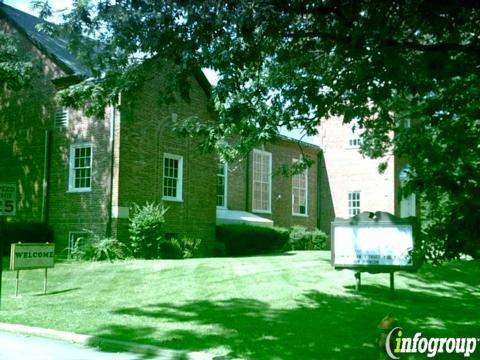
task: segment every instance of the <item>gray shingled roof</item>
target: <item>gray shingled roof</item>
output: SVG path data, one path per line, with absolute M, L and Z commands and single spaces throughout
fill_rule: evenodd
M 44 33 L 40 32 L 36 29 L 36 25 L 45 21 L 0 2 L 0 13 L 2 13 L 37 46 L 47 53 L 51 57 L 70 73 L 69 75 L 75 75 L 88 76 L 90 72 L 86 67 L 81 64 L 68 50 L 68 42 L 66 39 L 59 37 L 52 37 Z

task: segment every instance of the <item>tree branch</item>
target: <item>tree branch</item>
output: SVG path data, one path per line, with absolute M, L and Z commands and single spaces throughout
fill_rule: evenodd
M 411 41 L 399 41 L 392 39 L 379 40 L 379 46 L 384 47 L 407 49 L 430 53 L 447 52 L 454 51 L 469 54 L 476 56 L 480 56 L 480 47 L 470 44 L 446 43 L 424 44 Z M 288 38 L 295 39 L 326 39 L 331 41 L 354 46 L 357 48 L 359 47 L 363 47 L 366 43 L 365 39 L 352 41 L 354 40 L 349 36 L 343 36 L 327 32 L 313 31 L 303 31 L 295 33 L 291 32 L 284 35 Z
M 476 56 L 480 56 L 480 47 L 472 45 L 467 45 L 455 43 L 446 43 L 426 44 L 422 44 L 410 41 L 403 42 L 399 42 L 392 39 L 389 39 L 382 41 L 382 45 L 389 47 L 397 47 L 420 51 L 425 52 L 444 52 L 455 51 L 459 52 L 468 53 Z

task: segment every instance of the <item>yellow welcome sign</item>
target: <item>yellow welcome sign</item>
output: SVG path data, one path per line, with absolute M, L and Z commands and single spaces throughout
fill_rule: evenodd
M 11 245 L 10 269 L 11 271 L 25 270 L 43 268 L 50 268 L 54 267 L 54 251 L 55 245 L 50 243 L 15 243 Z
M 45 269 L 44 276 L 44 294 L 46 294 L 47 288 L 47 270 L 54 267 L 54 254 L 55 248 L 54 244 L 48 243 L 15 243 L 11 245 L 10 270 L 17 272 L 16 277 L 15 296 L 18 296 L 19 278 L 20 270 Z

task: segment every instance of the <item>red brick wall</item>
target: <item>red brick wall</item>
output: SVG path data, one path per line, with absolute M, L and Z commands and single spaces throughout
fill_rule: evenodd
M 9 92 L 0 88 L 0 167 L 1 181 L 16 182 L 18 189 L 17 215 L 12 221 L 31 221 L 40 222 L 42 218 L 43 184 L 45 159 L 46 131 L 50 134 L 50 151 L 48 156 L 50 163 L 49 180 L 47 196 L 47 209 L 44 215 L 53 228 L 57 251 L 61 251 L 68 245 L 68 235 L 70 231 L 92 230 L 102 236 L 105 234 L 108 213 L 110 164 L 109 133 L 109 119 L 102 120 L 87 118 L 78 111 L 70 110 L 70 121 L 67 129 L 54 129 L 54 114 L 57 108 L 54 98 L 56 90 L 51 80 L 55 78 L 65 76 L 65 72 L 38 49 L 22 34 L 17 31 L 4 20 L 0 20 L 0 29 L 14 34 L 19 40 L 20 51 L 39 61 L 41 70 L 34 78 L 31 86 L 18 92 Z M 80 142 L 89 142 L 93 144 L 93 168 L 92 191 L 83 193 L 68 193 L 69 145 Z
M 301 225 L 310 228 L 315 228 L 317 225 L 317 155 L 320 149 L 306 145 L 302 145 L 303 152 L 316 162 L 308 169 L 308 216 L 300 216 L 292 215 L 292 178 L 278 173 L 282 166 L 292 164 L 292 159 L 300 159 L 302 155 L 299 145 L 292 141 L 287 141 L 282 139 L 272 144 L 267 144 L 259 149 L 272 153 L 272 177 L 271 214 L 259 213 L 257 215 L 273 220 L 275 226 L 280 226 L 289 227 L 295 225 Z M 227 205 L 230 210 L 243 210 L 252 212 L 252 154 L 250 154 L 248 160 L 244 159 L 234 164 L 229 164 L 228 179 L 228 200 Z M 247 179 L 247 164 L 249 170 Z
M 333 203 L 333 212 L 336 217 L 348 218 L 348 192 L 359 191 L 361 198 L 361 211 L 386 211 L 394 214 L 396 201 L 395 188 L 395 165 L 393 156 L 379 159 L 366 158 L 359 153 L 359 149 L 350 147 L 348 141 L 351 136 L 351 126 L 343 125 L 341 118 L 330 118 L 322 121 L 319 127 L 319 142 L 323 150 L 324 164 L 322 175 L 323 180 L 321 191 L 329 190 L 329 194 L 324 195 L 328 198 L 322 202 L 327 207 L 322 209 L 322 214 L 331 214 L 331 207 Z M 382 175 L 378 171 L 378 165 L 383 162 L 387 162 L 387 169 Z M 326 222 L 321 226 L 327 231 L 329 226 Z
M 318 166 L 319 178 L 318 184 L 319 198 L 319 229 L 323 231 L 329 235 L 331 231 L 331 223 L 335 218 L 335 212 L 330 184 L 327 169 L 323 152 L 320 155 Z
M 50 162 L 48 202 L 48 221 L 54 227 L 57 251 L 67 246 L 69 232 L 89 230 L 103 236 L 107 233 L 110 208 L 110 193 L 112 149 L 109 108 L 104 119 L 88 118 L 78 111 L 69 110 L 69 126 L 62 130 L 53 128 L 53 115 L 57 107 L 53 99 L 56 90 L 51 82 L 53 78 L 66 74 L 21 35 L 17 34 L 21 41 L 22 51 L 34 54 L 43 63 L 43 73 L 35 79 L 31 88 L 15 93 L 0 89 L 0 180 L 16 182 L 18 186 L 18 215 L 16 221 L 41 221 L 45 134 L 46 129 L 50 132 Z M 178 137 L 172 130 L 172 113 L 181 119 L 192 116 L 210 120 L 214 117 L 207 109 L 208 100 L 203 90 L 195 80 L 191 79 L 190 102 L 180 101 L 166 106 L 159 102 L 162 77 L 154 76 L 132 94 L 123 96 L 121 108 L 113 135 L 115 141 L 113 191 L 113 207 L 129 208 L 133 203 L 142 203 L 162 200 L 163 154 L 170 153 L 183 156 L 183 202 L 164 201 L 168 209 L 165 231 L 212 240 L 215 236 L 216 208 L 216 159 L 213 154 L 205 155 L 200 152 L 197 141 Z M 309 168 L 309 182 L 308 217 L 291 216 L 291 178 L 275 175 L 272 180 L 272 214 L 259 214 L 273 219 L 278 226 L 290 226 L 294 224 L 315 227 L 317 223 L 317 164 Z M 92 191 L 79 193 L 68 192 L 70 145 L 77 143 L 93 143 Z M 237 166 L 229 165 L 229 208 L 251 211 L 251 177 L 247 177 L 245 160 Z M 298 145 L 280 139 L 276 144 L 265 145 L 265 150 L 272 153 L 274 174 L 282 164 L 290 165 L 293 159 L 302 156 Z M 113 234 L 124 240 L 128 237 L 128 218 L 113 219 Z M 316 160 L 317 150 L 306 146 L 303 150 Z M 2 29 L 16 33 L 7 23 L 0 22 Z M 247 187 L 250 196 L 246 201 Z
M 133 94 L 122 96 L 121 121 L 120 129 L 121 135 L 119 156 L 120 160 L 118 192 L 118 206 L 126 208 L 130 207 L 133 203 L 142 204 L 153 201 L 158 202 L 162 201 L 163 189 L 163 158 L 164 152 L 183 156 L 183 202 L 163 201 L 167 209 L 165 231 L 205 239 L 214 239 L 215 229 L 216 188 L 216 162 L 213 155 L 201 154 L 197 142 L 192 139 L 178 137 L 172 130 L 172 113 L 180 119 L 196 115 L 201 119 L 211 119 L 212 115 L 207 109 L 207 97 L 196 81 L 191 79 L 190 103 L 180 100 L 169 105 L 160 103 L 162 78 L 158 75 L 147 81 Z M 118 238 L 126 238 L 128 222 L 126 219 L 118 219 Z
M 43 182 L 45 131 L 51 128 L 51 114 L 54 108 L 53 98 L 55 90 L 50 80 L 63 72 L 46 57 L 21 34 L 7 22 L 0 18 L 0 30 L 12 34 L 19 42 L 19 53 L 30 54 L 34 60 L 39 62 L 40 67 L 38 76 L 33 79 L 30 87 L 17 92 L 9 91 L 1 84 L 0 89 L 0 182 L 11 182 L 17 184 L 17 216 L 10 220 L 15 221 L 41 221 L 42 215 Z
M 110 208 L 110 190 L 111 164 L 110 133 L 110 125 L 108 111 L 104 119 L 89 118 L 84 116 L 80 111 L 69 110 L 70 117 L 68 129 L 56 129 L 52 131 L 51 154 L 51 160 L 49 222 L 53 226 L 58 244 L 67 246 L 69 232 L 91 231 L 100 236 L 106 236 L 107 226 Z M 88 143 L 92 144 L 92 170 L 91 191 L 81 192 L 69 192 L 69 167 L 70 145 Z

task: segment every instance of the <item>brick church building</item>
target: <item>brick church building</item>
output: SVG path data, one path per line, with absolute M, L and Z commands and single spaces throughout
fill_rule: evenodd
M 297 224 L 310 228 L 319 227 L 320 199 L 317 162 L 302 174 L 286 177 L 278 174 L 280 168 L 299 160 L 303 153 L 315 160 L 321 159 L 320 147 L 281 136 L 275 142 L 260 146 L 235 164 L 220 164 L 215 154 L 201 154 L 197 141 L 191 138 L 180 138 L 171 129 L 172 120 L 193 116 L 213 121 L 214 115 L 208 108 L 210 85 L 202 73 L 191 76 L 190 103 L 179 101 L 170 105 L 160 105 L 157 99 L 163 76 L 152 65 L 152 75 L 135 93 L 123 94 L 118 103 L 107 108 L 102 118 L 88 117 L 81 111 L 59 107 L 53 99 L 57 90 L 88 75 L 88 70 L 67 51 L 65 40 L 37 32 L 36 25 L 42 20 L 0 2 L 0 30 L 14 36 L 18 41 L 21 52 L 29 54 L 41 64 L 41 74 L 35 77 L 29 88 L 14 92 L 4 87 L 0 88 L 0 183 L 14 183 L 17 187 L 17 215 L 8 221 L 48 223 L 53 227 L 58 250 L 65 249 L 81 234 L 88 230 L 104 236 L 128 237 L 129 210 L 133 203 L 162 202 L 168 207 L 165 226 L 168 233 L 214 240 L 215 226 L 220 223 L 239 222 L 268 226 L 290 226 Z

